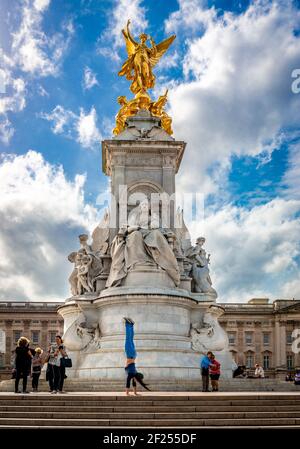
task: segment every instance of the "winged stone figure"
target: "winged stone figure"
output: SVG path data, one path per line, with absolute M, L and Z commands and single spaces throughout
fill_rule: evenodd
M 122 30 L 123 35 L 125 40 L 128 58 L 119 72 L 119 76 L 125 76 L 129 80 L 133 80 L 130 89 L 134 94 L 146 92 L 147 89 L 154 87 L 155 81 L 155 77 L 152 71 L 152 69 L 157 63 L 172 43 L 176 36 L 173 35 L 156 45 L 154 41 L 150 36 L 151 48 L 146 45 L 148 37 L 144 32 L 139 36 L 140 40 L 140 43 L 136 42 L 129 31 L 130 20 L 128 20 L 126 28 Z

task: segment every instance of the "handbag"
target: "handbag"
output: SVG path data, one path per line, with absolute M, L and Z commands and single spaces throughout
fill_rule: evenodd
M 61 366 L 67 368 L 71 368 L 72 366 L 72 360 L 68 357 L 62 357 L 61 360 Z

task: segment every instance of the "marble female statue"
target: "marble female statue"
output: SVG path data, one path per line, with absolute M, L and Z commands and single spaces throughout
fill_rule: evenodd
M 140 43 L 136 42 L 132 36 L 129 29 L 130 20 L 128 20 L 126 28 L 122 30 L 123 35 L 125 40 L 128 57 L 127 61 L 123 65 L 119 72 L 119 76 L 126 76 L 127 80 L 133 80 L 130 89 L 134 94 L 138 94 L 140 92 L 146 92 L 147 89 L 154 87 L 155 81 L 155 77 L 152 71 L 152 69 L 167 50 L 175 38 L 176 36 L 174 35 L 156 45 L 152 38 L 150 36 L 151 47 L 147 47 L 146 43 L 148 39 L 147 35 L 143 33 L 140 36 Z
M 106 211 L 100 223 L 94 230 L 92 234 L 92 245 L 88 244 L 89 235 L 85 234 L 79 235 L 80 249 L 69 254 L 68 260 L 75 265 L 69 279 L 71 292 L 73 296 L 94 292 L 96 291 L 96 281 L 98 276 L 102 274 L 103 268 L 102 258 L 107 252 L 108 248 L 109 226 L 110 215 L 108 211 Z
M 210 255 L 207 256 L 203 245 L 205 242 L 205 237 L 199 237 L 196 242 L 196 246 L 192 248 L 187 252 L 186 256 L 192 265 L 191 271 L 194 284 L 194 289 L 196 293 L 211 293 L 217 296 L 217 292 L 212 286 L 212 282 L 210 277 L 209 270 L 208 266 L 210 261 Z
M 112 261 L 110 273 L 105 287 L 117 286 L 120 285 L 123 278 L 125 278 L 128 272 L 138 266 L 146 266 L 144 265 L 154 266 L 163 269 L 173 281 L 175 286 L 178 286 L 180 282 L 180 276 L 179 269 L 176 258 L 173 251 L 168 242 L 171 237 L 169 231 L 164 232 L 159 227 L 159 219 L 155 214 L 149 215 L 148 201 L 143 201 L 140 205 L 131 212 L 128 219 L 128 225 L 127 229 L 121 229 L 113 241 L 111 249 Z

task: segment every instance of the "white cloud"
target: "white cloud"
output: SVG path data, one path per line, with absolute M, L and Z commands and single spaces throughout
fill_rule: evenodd
M 114 0 L 114 5 L 109 11 L 108 22 L 108 26 L 100 36 L 97 49 L 98 53 L 110 58 L 115 61 L 119 61 L 120 59 L 118 53 L 119 48 L 124 46 L 124 40 L 121 31 L 126 25 L 128 19 L 131 19 L 131 29 L 135 36 L 144 31 L 148 27 L 148 22 L 145 17 L 146 9 L 142 6 L 142 0 Z
M 232 155 L 244 156 L 269 155 L 276 147 L 284 126 L 298 126 L 300 96 L 291 94 L 291 70 L 298 65 L 300 57 L 300 40 L 294 32 L 300 18 L 300 12 L 292 7 L 292 3 L 273 3 L 268 7 L 266 3 L 256 1 L 241 15 L 224 14 L 226 16 L 216 18 L 213 11 L 206 15 L 205 26 L 199 37 L 195 36 L 186 42 L 183 66 L 185 81 L 169 91 L 170 112 L 174 123 L 174 137 L 185 140 L 188 144 L 179 177 L 180 187 L 189 190 L 201 189 L 205 193 L 216 193 L 221 183 L 223 188 L 230 168 Z M 186 21 L 195 20 L 196 25 L 203 12 L 196 10 L 193 15 L 185 14 L 182 8 L 172 27 L 187 27 Z M 181 1 L 187 8 L 189 2 Z M 170 21 L 166 29 L 171 30 Z
M 71 111 L 66 109 L 60 105 L 57 105 L 52 111 L 51 113 L 41 113 L 39 116 L 44 119 L 53 123 L 51 129 L 56 134 L 63 134 L 67 137 L 76 140 L 82 147 L 91 149 L 100 144 L 101 138 L 101 134 L 97 126 L 97 114 L 94 107 L 91 108 L 90 112 L 85 112 L 82 107 L 80 110 L 79 116 Z
M 285 189 L 283 192 L 285 195 L 291 198 L 300 199 L 300 144 L 299 142 L 296 144 L 290 145 L 289 150 L 288 167 L 283 177 L 282 182 L 283 186 Z
M 8 118 L 8 113 L 13 112 L 17 112 L 21 111 L 25 108 L 26 104 L 26 86 L 24 81 L 20 78 L 13 78 L 11 70 L 7 67 L 1 70 L 2 76 L 5 86 L 5 91 L 0 97 L 0 139 L 3 143 L 8 144 L 14 133 L 14 128 L 11 122 Z M 0 57 L 4 55 L 0 52 Z
M 99 85 L 96 75 L 89 67 L 85 67 L 84 71 L 83 80 L 83 87 L 85 90 L 89 90 L 94 87 L 94 86 Z
M 8 144 L 10 141 L 14 133 L 14 129 L 10 121 L 6 118 L 0 120 L 0 139 L 4 144 Z
M 61 105 L 57 105 L 52 111 L 51 113 L 40 113 L 40 117 L 48 121 L 53 122 L 52 130 L 55 134 L 59 134 L 66 133 L 71 136 L 70 124 L 75 120 L 76 122 L 76 115 L 72 111 L 64 109 Z
M 66 258 L 69 253 L 77 247 L 77 237 L 81 232 L 91 231 L 98 220 L 97 211 L 85 203 L 83 190 L 85 179 L 83 175 L 78 175 L 71 181 L 67 179 L 62 168 L 47 163 L 40 154 L 34 151 L 29 151 L 24 155 L 20 156 L 10 155 L 3 156 L 0 165 L 0 218 L 1 222 L 0 235 L 0 248 L 2 256 L 0 262 L 0 296 L 2 300 L 14 299 L 45 300 L 63 300 L 68 294 L 68 277 L 72 268 Z
M 300 278 L 300 269 L 297 263 L 300 253 L 300 222 L 299 218 L 300 208 L 300 201 L 276 199 L 266 204 L 249 209 L 228 205 L 213 213 L 208 211 L 204 221 L 200 224 L 192 224 L 190 228 L 193 238 L 203 235 L 207 238 L 206 246 L 207 252 L 211 254 L 211 275 L 213 283 L 219 294 L 219 302 L 240 302 L 258 296 L 269 296 L 273 299 L 283 296 L 300 298 L 298 286 L 295 280 Z
M 300 281 L 299 279 L 295 279 L 285 284 L 282 290 L 282 297 L 290 299 L 291 298 L 300 299 Z
M 15 64 L 19 65 L 23 71 L 39 77 L 43 77 L 51 75 L 57 75 L 59 70 L 62 57 L 68 47 L 70 39 L 70 28 L 67 29 L 67 33 L 58 33 L 48 36 L 42 29 L 42 23 L 43 17 L 49 6 L 51 0 L 24 0 L 23 5 L 21 22 L 18 30 L 12 33 L 12 52 Z
M 94 107 L 92 107 L 90 113 L 85 113 L 83 109 L 80 110 L 80 115 L 77 124 L 78 142 L 85 148 L 91 148 L 95 146 L 100 144 L 101 139 L 101 135 L 97 127 L 97 115 L 96 111 Z
M 24 0 L 14 17 L 20 17 L 20 22 L 14 25 L 14 30 L 11 34 L 11 49 L 6 54 L 0 47 L 0 59 L 1 65 L 0 74 L 1 80 L 5 86 L 5 92 L 0 97 L 0 121 L 1 125 L 0 138 L 7 145 L 14 133 L 14 128 L 8 115 L 10 113 L 16 113 L 22 111 L 26 105 L 26 85 L 32 81 L 32 76 L 37 78 L 51 75 L 56 76 L 59 72 L 62 60 L 70 41 L 71 36 L 74 30 L 71 22 L 63 24 L 61 32 L 50 35 L 46 34 L 42 28 L 42 22 L 45 14 L 50 4 L 50 0 Z M 38 86 L 37 90 L 40 95 L 44 96 L 48 94 L 42 86 Z M 17 69 L 22 69 L 23 74 L 20 77 L 20 70 L 16 76 Z
M 198 32 L 202 30 L 212 22 L 216 17 L 216 12 L 214 7 L 207 9 L 205 9 L 207 2 L 203 0 L 177 0 L 179 5 L 178 11 L 171 13 L 169 17 L 165 22 L 165 28 L 167 32 L 177 32 L 181 33 L 185 30 L 187 30 L 190 36 L 194 31 Z

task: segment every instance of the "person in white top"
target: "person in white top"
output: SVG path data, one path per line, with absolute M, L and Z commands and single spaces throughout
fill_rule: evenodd
M 50 374 L 48 374 L 52 377 L 51 388 L 51 394 L 59 393 L 63 393 L 63 388 L 65 373 L 65 367 L 61 363 L 61 359 L 67 355 L 61 336 L 57 335 L 55 339 L 56 343 L 50 346 L 48 351 L 49 359 L 48 363 L 50 368 Z
M 256 368 L 255 371 L 255 377 L 262 378 L 266 377 L 265 376 L 264 373 L 264 369 L 258 364 L 256 364 L 255 367 Z

